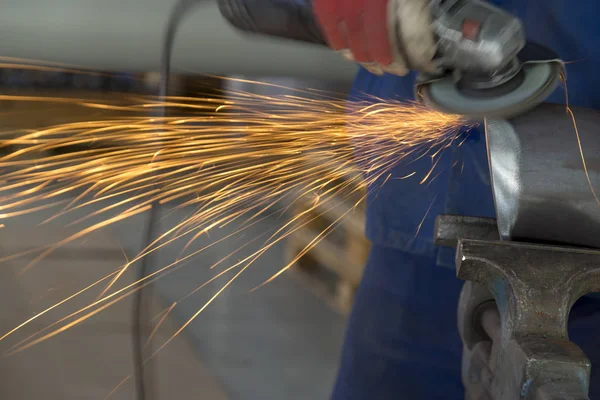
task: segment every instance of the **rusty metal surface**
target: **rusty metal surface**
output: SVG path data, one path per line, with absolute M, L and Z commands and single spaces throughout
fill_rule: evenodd
M 492 242 L 460 239 L 457 251 L 457 273 L 460 278 L 471 281 L 464 286 L 458 317 L 465 319 L 461 333 L 465 346 L 465 356 L 463 362 L 463 378 L 471 400 L 491 399 L 553 399 L 574 400 L 587 399 L 591 364 L 580 348 L 568 339 L 567 327 L 569 311 L 576 300 L 581 296 L 600 289 L 600 251 L 507 242 Z M 478 314 L 472 311 L 489 302 L 483 287 L 495 298 L 502 329 L 497 338 L 492 337 L 496 325 L 492 307 Z M 465 323 L 469 330 L 464 329 Z
M 434 241 L 436 245 L 448 247 L 456 247 L 459 238 L 486 240 L 499 240 L 498 227 L 494 218 L 470 217 L 455 215 L 450 215 L 444 214 L 437 217 L 435 221 L 434 232 Z

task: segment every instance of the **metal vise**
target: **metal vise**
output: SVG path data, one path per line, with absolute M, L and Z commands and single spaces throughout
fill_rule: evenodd
M 581 349 L 568 339 L 568 318 L 570 310 L 577 299 L 591 292 L 600 291 L 600 252 L 591 248 L 600 248 L 600 204 L 593 190 L 600 190 L 600 159 L 596 150 L 600 148 L 600 113 L 581 109 L 573 111 L 579 128 L 580 144 L 570 116 L 564 106 L 544 104 L 531 112 L 509 121 L 486 121 L 486 132 L 497 220 L 443 215 L 436 221 L 436 244 L 457 247 L 456 264 L 458 277 L 465 280 L 459 304 L 458 316 L 459 330 L 464 344 L 463 377 L 468 400 L 559 399 L 588 399 L 591 364 Z M 581 148 L 587 156 L 585 169 L 582 159 Z

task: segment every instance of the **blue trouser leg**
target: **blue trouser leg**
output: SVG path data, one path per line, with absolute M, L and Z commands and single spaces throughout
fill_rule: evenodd
M 456 278 L 453 270 L 436 266 L 434 257 L 414 256 L 392 248 L 373 246 L 368 260 L 363 279 L 356 295 L 355 304 L 349 320 L 339 373 L 332 397 L 334 400 L 367 399 L 388 400 L 408 399 L 413 400 L 442 398 L 448 400 L 464 400 L 460 376 L 461 356 L 461 344 L 456 327 L 456 307 L 462 282 Z

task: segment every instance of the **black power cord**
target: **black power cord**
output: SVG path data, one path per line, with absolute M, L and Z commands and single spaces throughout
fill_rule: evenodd
M 138 400 L 146 400 L 148 391 L 145 379 L 144 334 L 143 323 L 147 308 L 144 303 L 145 299 L 142 280 L 149 274 L 149 255 L 142 258 L 137 278 L 138 282 L 133 301 L 132 316 L 133 321 L 132 330 L 132 352 L 134 368 L 134 376 Z M 178 29 L 187 13 L 195 6 L 203 2 L 205 0 L 179 0 L 174 5 L 167 23 L 163 43 L 161 58 L 161 65 L 159 89 L 159 97 L 164 100 L 168 94 L 172 52 L 175 36 Z M 158 215 L 158 203 L 151 205 L 148 224 L 146 228 L 145 248 L 153 242 L 155 235 L 155 226 Z M 167 116 L 166 106 L 161 109 L 161 117 Z M 147 294 L 152 285 L 148 285 L 145 289 Z

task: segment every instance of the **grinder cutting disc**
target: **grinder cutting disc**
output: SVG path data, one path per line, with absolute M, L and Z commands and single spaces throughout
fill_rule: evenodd
M 564 71 L 564 64 L 552 51 L 533 43 L 528 43 L 516 58 L 517 69 L 511 74 L 510 79 L 504 80 L 497 85 L 490 84 L 470 85 L 465 76 L 462 81 L 450 75 L 418 82 L 416 88 L 418 97 L 426 104 L 438 110 L 449 113 L 458 114 L 477 119 L 484 118 L 505 119 L 521 114 L 533 108 L 544 101 L 556 88 Z

